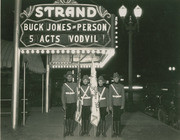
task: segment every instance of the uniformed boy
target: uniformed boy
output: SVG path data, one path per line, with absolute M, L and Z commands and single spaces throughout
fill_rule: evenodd
M 75 135 L 73 133 L 74 129 L 75 113 L 76 109 L 77 93 L 77 83 L 72 82 L 73 76 L 72 72 L 70 71 L 68 71 L 65 76 L 67 80 L 67 82 L 63 84 L 62 89 L 62 99 L 61 97 L 62 101 L 63 109 L 64 109 L 66 114 L 65 121 L 65 128 L 64 137 L 69 135 L 71 136 Z
M 82 100 L 82 124 L 81 131 L 80 135 L 82 136 L 87 135 L 89 135 L 89 127 L 90 119 L 91 109 L 90 111 L 91 106 L 92 102 L 91 104 L 92 100 L 90 90 L 89 81 L 89 77 L 88 75 L 84 75 L 82 79 L 82 84 L 80 88 L 80 97 Z
M 110 96 L 109 100 L 110 110 L 114 111 L 113 112 L 113 132 L 112 137 L 116 137 L 116 136 L 120 137 L 121 133 L 120 135 L 121 119 L 122 111 L 123 111 L 125 104 L 125 100 L 124 87 L 123 85 L 119 83 L 120 77 L 121 76 L 117 73 L 114 73 L 113 76 L 114 83 L 112 83 L 109 87 L 109 96 Z
M 96 134 L 97 138 L 102 132 L 102 134 L 105 138 L 107 136 L 106 133 L 106 123 L 105 116 L 107 115 L 108 109 L 108 88 L 107 88 L 104 86 L 105 80 L 103 77 L 104 76 L 99 76 L 98 79 L 98 90 L 100 99 L 99 103 L 100 111 L 100 121 L 98 125 Z

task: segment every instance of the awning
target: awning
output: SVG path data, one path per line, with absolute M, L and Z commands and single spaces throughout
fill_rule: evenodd
M 14 42 L 10 41 L 1 40 L 1 68 L 9 68 L 13 67 L 13 61 L 14 57 L 13 59 L 14 54 L 13 43 Z M 36 54 L 29 54 L 27 55 L 23 55 L 23 58 L 27 60 L 27 68 L 33 72 L 38 73 L 45 73 L 45 69 L 40 55 Z
M 26 55 L 23 55 L 25 61 L 26 59 L 27 63 L 27 68 L 31 71 L 37 73 L 45 73 L 45 69 L 40 55 L 38 54 L 30 54 Z
M 11 68 L 13 64 L 13 42 L 2 40 L 1 41 L 1 68 L 5 67 L 6 68 Z

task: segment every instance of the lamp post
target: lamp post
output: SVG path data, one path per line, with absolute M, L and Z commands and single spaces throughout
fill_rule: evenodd
M 129 19 L 128 23 L 125 23 L 125 18 L 127 14 L 127 9 L 123 4 L 119 9 L 119 15 L 123 21 L 124 26 L 125 25 L 127 32 L 128 30 L 129 42 L 129 49 L 128 54 L 129 52 L 128 65 L 128 77 L 129 91 L 128 95 L 129 109 L 131 110 L 133 106 L 133 99 L 132 84 L 133 80 L 132 82 L 132 41 L 133 33 L 136 29 L 136 27 L 139 32 L 139 20 L 142 14 L 142 10 L 138 5 L 134 8 L 133 12 L 136 19 L 136 21 L 134 24 L 132 21 L 132 17 L 131 15 L 128 17 Z

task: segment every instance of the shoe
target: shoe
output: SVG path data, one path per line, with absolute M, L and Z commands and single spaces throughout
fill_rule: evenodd
M 115 133 L 113 133 L 111 137 L 117 137 L 117 134 Z
M 88 132 L 85 133 L 86 136 L 90 136 Z
M 82 131 L 80 134 L 80 136 L 84 136 L 85 134 L 86 133 Z
M 69 133 L 70 136 L 74 136 L 74 133 L 72 132 Z
M 116 135 L 119 137 L 121 137 L 121 134 Z
M 68 136 L 70 134 L 67 132 L 65 132 L 63 136 L 64 137 Z
M 100 136 L 100 132 L 96 132 L 96 137 L 99 137 Z
M 104 132 L 101 134 L 105 137 L 107 137 L 106 133 Z
M 65 137 L 69 135 L 69 120 L 67 118 L 65 121 L 65 125 L 64 128 L 65 126 L 64 130 L 65 128 L 64 132 L 63 137 Z

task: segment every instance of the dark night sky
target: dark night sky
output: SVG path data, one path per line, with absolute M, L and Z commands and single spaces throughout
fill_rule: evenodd
M 180 15 L 179 17 L 180 9 L 180 0 L 123 0 L 76 0 L 80 3 L 96 3 L 103 6 L 111 13 L 118 15 L 118 8 L 123 4 L 128 8 L 129 12 L 138 4 L 143 10 L 143 15 L 140 21 L 140 33 L 135 32 L 133 39 L 133 75 L 141 74 L 145 81 L 159 81 L 170 78 L 171 74 L 168 70 L 168 66 L 175 66 L 177 70 L 174 74 L 175 78 L 180 77 L 179 71 L 180 67 Z M 103 70 L 99 70 L 99 73 L 111 74 L 116 71 L 117 71 L 121 74 L 126 78 L 128 73 L 128 35 L 126 31 L 122 26 L 122 22 L 119 17 L 119 47 L 116 51 L 116 54 L 104 68 Z M 9 40 L 13 40 L 13 31 L 14 1 L 10 0 L 1 0 L 1 33 L 2 39 Z M 38 4 L 43 3 L 53 3 L 55 0 L 22 0 L 23 2 L 22 9 L 26 9 L 30 5 Z

